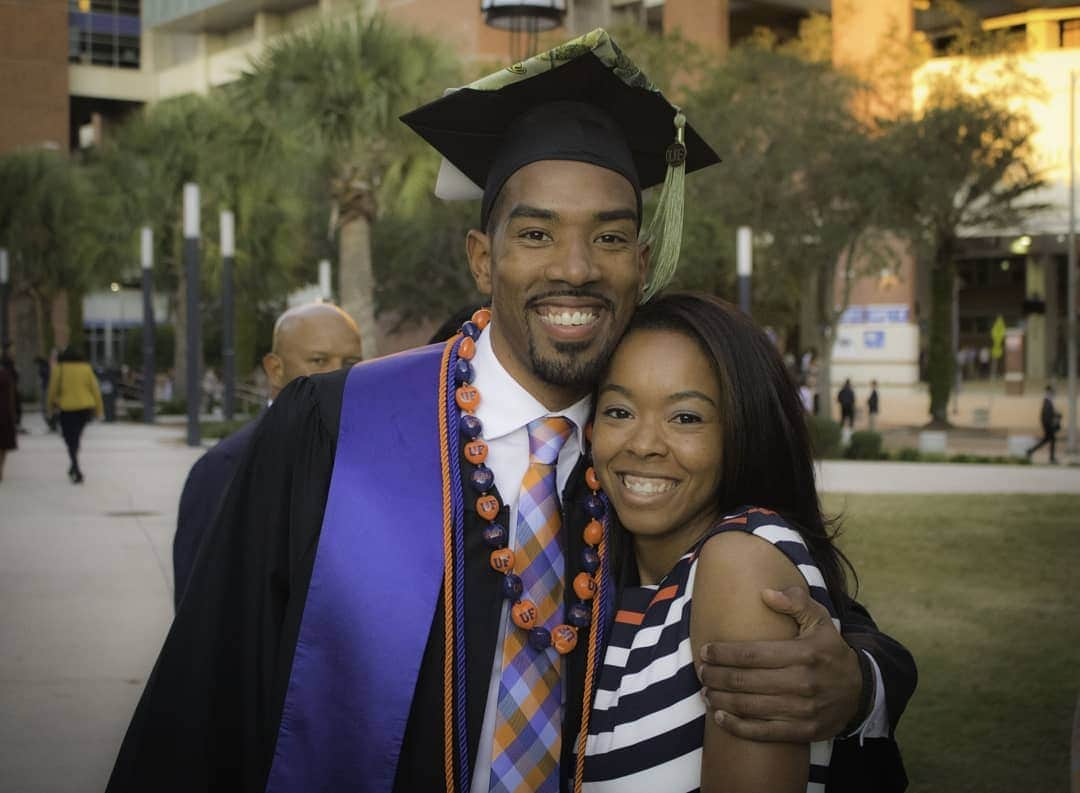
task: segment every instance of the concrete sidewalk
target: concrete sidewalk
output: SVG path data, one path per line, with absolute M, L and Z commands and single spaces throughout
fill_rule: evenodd
M 84 437 L 82 459 L 87 482 L 74 487 L 66 480 L 67 459 L 60 436 L 47 433 L 38 415 L 27 416 L 32 435 L 19 437 L 20 449 L 8 456 L 5 479 L 0 485 L 0 793 L 99 793 L 105 784 L 126 726 L 172 618 L 171 544 L 179 495 L 187 470 L 202 451 L 183 446 L 183 426 L 157 427 L 129 424 L 90 424 Z M 1037 466 L 989 466 L 829 461 L 820 468 L 824 489 L 846 492 L 1080 492 L 1080 469 Z
M 0 485 L 0 791 L 23 793 L 96 793 L 103 790 L 120 742 L 172 616 L 171 548 L 177 502 L 188 468 L 202 451 L 182 446 L 182 431 L 132 425 L 91 423 L 85 432 L 80 459 L 87 481 L 77 487 L 67 480 L 68 460 L 59 434 L 47 434 L 39 416 L 29 415 L 26 422 L 34 434 L 19 436 L 20 449 L 8 455 L 4 480 Z

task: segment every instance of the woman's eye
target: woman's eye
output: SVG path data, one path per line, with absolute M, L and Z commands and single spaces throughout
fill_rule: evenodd
M 672 418 L 676 423 L 683 424 L 700 423 L 702 419 L 698 415 L 690 413 L 678 413 Z
M 603 415 L 609 418 L 620 420 L 629 418 L 631 415 L 629 411 L 624 408 L 618 407 L 609 407 L 602 412 Z

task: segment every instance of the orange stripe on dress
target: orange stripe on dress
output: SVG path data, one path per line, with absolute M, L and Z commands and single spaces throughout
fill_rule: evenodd
M 649 605 L 650 609 L 655 604 L 674 599 L 678 592 L 678 585 L 672 585 L 659 590 L 654 596 Z
M 634 625 L 641 625 L 645 615 L 642 613 L 625 610 L 621 610 L 616 613 L 615 622 Z

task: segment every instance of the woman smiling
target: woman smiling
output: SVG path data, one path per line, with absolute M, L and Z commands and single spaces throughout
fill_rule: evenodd
M 599 386 L 593 434 L 593 455 L 596 472 L 618 515 L 629 579 L 621 589 L 618 612 L 600 676 L 587 743 L 585 777 L 587 791 L 770 791 L 823 791 L 832 743 L 796 744 L 754 742 L 734 737 L 706 716 L 695 665 L 702 645 L 712 641 L 793 638 L 797 633 L 796 621 L 765 606 L 761 591 L 801 587 L 837 617 L 833 604 L 845 602 L 843 558 L 831 542 L 816 494 L 812 457 L 798 393 L 770 340 L 746 317 L 728 304 L 706 296 L 676 293 L 640 308 Z

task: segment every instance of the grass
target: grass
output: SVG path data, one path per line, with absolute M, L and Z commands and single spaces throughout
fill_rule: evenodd
M 841 546 L 855 565 L 861 580 L 859 600 L 867 605 L 881 628 L 902 641 L 913 652 L 919 667 L 919 686 L 900 723 L 898 735 L 913 793 L 936 791 L 983 793 L 1068 791 L 1071 726 L 1080 685 L 1080 496 L 952 495 L 828 495 L 825 500 L 827 510 L 844 514 Z

